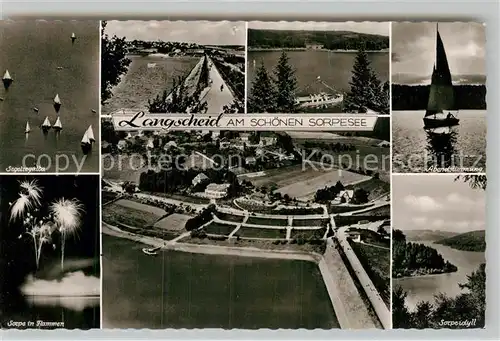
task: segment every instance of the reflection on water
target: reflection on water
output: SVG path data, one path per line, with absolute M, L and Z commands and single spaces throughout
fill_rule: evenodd
M 100 296 L 78 296 L 80 297 L 70 296 L 65 297 L 63 296 L 27 296 L 25 298 L 29 305 L 36 306 L 52 308 L 62 308 L 75 311 L 76 312 L 83 312 L 87 308 L 91 308 L 98 307 L 100 303 Z
M 445 127 L 433 128 L 425 129 L 427 141 L 426 149 L 432 157 L 428 162 L 428 167 L 448 168 L 452 166 L 456 152 L 457 132 L 456 128 L 449 126 Z

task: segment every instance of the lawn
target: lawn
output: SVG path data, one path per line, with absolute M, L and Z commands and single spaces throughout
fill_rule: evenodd
M 215 222 L 213 222 L 208 225 L 204 227 L 204 229 L 207 234 L 211 234 L 224 235 L 226 236 L 230 234 L 236 227 L 235 225 L 223 224 Z
M 375 209 L 359 213 L 354 213 L 354 215 L 376 216 L 390 216 L 391 212 L 390 204 L 388 203 L 387 205 L 375 208 Z
M 237 236 L 249 238 L 259 238 L 280 239 L 286 239 L 286 229 L 273 229 L 259 228 L 255 228 L 243 226 L 234 234 Z
M 216 212 L 215 214 L 219 219 L 232 222 L 236 222 L 238 223 L 243 221 L 244 220 L 244 216 L 236 215 L 229 214 L 220 212 Z
M 325 228 L 320 228 L 322 229 L 312 230 L 300 230 L 292 229 L 291 234 L 291 239 L 296 239 L 300 237 L 301 237 L 305 240 L 314 239 L 322 239 L 324 235 L 326 230 Z
M 344 184 L 348 184 L 354 182 L 363 180 L 368 178 L 367 176 L 347 171 L 332 170 L 330 171 L 321 171 L 309 169 L 304 171 L 301 177 L 290 177 L 289 179 L 278 184 L 279 188 L 277 191 L 283 195 L 287 194 L 292 198 L 306 198 L 313 197 L 318 189 L 335 185 L 339 180 Z
M 206 198 L 195 197 L 186 195 L 178 194 L 174 194 L 158 192 L 144 192 L 144 193 L 153 195 L 155 196 L 167 198 L 175 200 L 182 201 L 187 203 L 200 204 L 209 204 L 210 200 Z
M 102 204 L 104 204 L 113 200 L 118 196 L 118 194 L 113 192 L 101 191 Z
M 390 250 L 354 242 L 350 242 L 351 246 L 364 268 L 370 278 L 379 292 L 386 305 L 389 307 L 390 303 Z
M 102 220 L 112 225 L 119 224 L 119 225 L 124 224 L 129 226 L 142 228 L 143 227 L 150 226 L 156 222 L 160 218 L 166 214 L 166 212 L 158 208 L 122 199 L 115 202 L 102 208 Z
M 328 212 L 331 214 L 336 214 L 350 212 L 365 209 L 370 207 L 374 205 L 373 204 L 369 204 L 367 205 L 352 206 L 348 205 L 332 205 L 328 208 Z
M 145 161 L 139 158 L 130 158 L 129 156 L 120 154 L 120 155 L 103 154 L 101 159 L 103 172 L 103 177 L 107 179 L 123 181 L 130 181 L 139 184 L 140 176 L 142 172 L 146 172 L 148 168 Z
M 345 185 L 346 189 L 352 189 L 361 188 L 369 193 L 368 199 L 371 200 L 375 199 L 385 194 L 390 195 L 390 183 L 381 180 L 379 179 L 371 178 L 367 180 L 354 185 Z
M 174 213 L 158 221 L 154 224 L 154 227 L 157 228 L 172 231 L 179 231 L 183 230 L 185 225 L 186 221 L 190 219 L 191 217 L 187 215 L 182 214 Z
M 248 224 L 261 225 L 282 226 L 287 226 L 288 224 L 288 220 L 286 219 L 276 219 L 264 218 L 254 217 L 250 216 L 247 221 L 246 223 Z
M 293 219 L 292 226 L 326 226 L 326 225 L 329 221 L 329 219 Z
M 358 222 L 365 221 L 370 222 L 381 221 L 385 219 L 389 219 L 391 215 L 385 216 L 374 216 L 366 215 L 362 214 L 364 215 L 358 215 L 344 216 L 338 215 L 334 216 L 335 226 L 340 227 L 350 225 L 354 225 L 358 223 Z

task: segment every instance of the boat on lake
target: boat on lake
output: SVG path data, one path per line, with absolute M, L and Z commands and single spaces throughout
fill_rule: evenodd
M 93 130 L 91 125 L 90 125 L 87 130 L 86 133 L 90 142 L 92 143 L 96 141 L 95 140 Z
M 6 70 L 2 79 L 4 86 L 5 89 L 7 90 L 10 86 L 12 84 L 13 80 L 8 70 Z
M 443 42 L 437 27 L 436 34 L 436 60 L 433 69 L 427 107 L 425 115 L 423 119 L 424 123 L 424 128 L 434 128 L 459 125 L 459 120 L 456 116 L 458 113 L 454 96 L 454 89 L 452 83 L 452 79 Z
M 52 126 L 49 119 L 47 118 L 49 117 L 46 117 L 41 126 L 42 130 L 47 131 L 52 127 Z
M 53 101 L 54 102 L 53 106 L 57 113 L 58 113 L 60 109 L 62 104 L 61 105 L 61 101 L 60 98 L 58 94 L 57 93 Z
M 75 33 L 72 33 L 71 38 L 72 43 L 74 43 L 76 39 L 76 37 Z
M 143 247 L 142 252 L 148 255 L 157 255 L 159 250 L 161 249 L 161 247 L 157 247 L 155 248 L 144 248 Z
M 25 131 L 25 133 L 28 134 L 31 130 L 29 123 L 28 121 L 26 124 Z
M 53 127 L 56 131 L 58 131 L 62 130 L 62 124 L 59 117 L 58 117 Z
M 300 96 L 296 98 L 296 104 L 303 108 L 319 107 L 323 107 L 334 106 L 343 103 L 343 94 L 336 94 L 336 95 L 324 93 L 320 93 L 318 94 L 313 94 L 306 96 Z
M 87 131 L 86 131 L 83 136 L 81 141 L 81 145 L 82 151 L 85 155 L 89 153 L 91 151 L 92 147 L 92 145 L 90 139 L 89 139 Z

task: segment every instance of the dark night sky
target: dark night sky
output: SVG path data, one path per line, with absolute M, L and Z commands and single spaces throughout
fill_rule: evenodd
M 9 224 L 10 210 L 9 203 L 17 199 L 19 190 L 19 180 L 28 180 L 37 179 L 39 186 L 43 187 L 42 206 L 45 207 L 54 200 L 63 197 L 67 199 L 77 198 L 84 206 L 81 229 L 76 238 L 67 238 L 65 245 L 65 260 L 92 258 L 96 260 L 95 264 L 90 266 L 86 265 L 79 269 L 67 269 L 71 271 L 82 270 L 87 274 L 98 276 L 100 272 L 99 263 L 100 238 L 99 227 L 99 177 L 92 175 L 69 176 L 65 175 L 57 176 L 48 175 L 44 176 L 0 176 L 0 306 L 2 301 L 16 295 L 19 287 L 29 273 L 33 273 L 35 269 L 34 251 L 32 241 L 27 237 L 20 240 L 19 236 L 24 229 L 21 224 L 15 223 Z M 55 274 L 46 269 L 54 269 L 60 260 L 60 245 L 58 235 L 52 240 L 56 245 L 55 251 L 47 243 L 44 247 L 37 276 L 42 277 Z

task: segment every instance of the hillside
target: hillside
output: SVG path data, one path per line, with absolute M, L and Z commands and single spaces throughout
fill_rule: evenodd
M 464 251 L 469 251 L 484 252 L 486 248 L 485 230 L 478 230 L 461 234 L 448 238 L 437 241 L 436 243 L 448 246 L 452 248 Z
M 359 33 L 348 31 L 312 31 L 290 30 L 268 30 L 248 29 L 248 46 L 251 48 L 306 48 L 307 45 L 323 45 L 323 49 L 336 50 L 357 50 L 362 44 L 368 50 L 380 50 L 389 48 L 389 37 L 385 36 Z
M 458 235 L 458 233 L 446 231 L 434 230 L 404 230 L 404 234 L 405 234 L 408 241 L 432 241 L 441 240 L 453 237 Z

